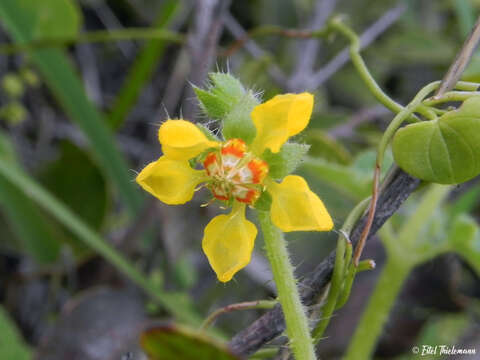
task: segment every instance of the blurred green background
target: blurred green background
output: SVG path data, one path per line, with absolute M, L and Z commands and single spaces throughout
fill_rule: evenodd
M 356 1 L 338 0 L 111 0 L 0 0 L 0 248 L 0 359 L 143 359 L 136 340 L 142 326 L 155 320 L 175 318 L 194 324 L 215 309 L 235 302 L 273 298 L 276 294 L 260 237 L 251 263 L 228 284 L 218 283 L 201 250 L 203 228 L 212 216 L 222 211 L 218 205 L 199 207 L 210 199 L 207 191 L 200 191 L 188 205 L 166 206 L 141 191 L 134 181 L 137 172 L 162 153 L 156 137 L 159 124 L 169 116 L 204 123 L 214 130 L 217 125 L 201 114 L 190 84 L 204 86 L 208 71 L 229 71 L 267 99 L 278 93 L 308 91 L 315 93 L 315 109 L 311 124 L 298 140 L 312 145 L 308 158 L 299 170 L 326 205 L 338 229 L 351 208 L 369 193 L 375 155 L 374 149 L 393 114 L 375 101 L 349 62 L 344 38 L 333 35 L 325 39 L 304 39 L 273 36 L 257 37 L 232 50 L 232 46 L 250 30 L 268 24 L 297 29 L 320 29 L 332 15 L 340 15 L 362 38 L 366 63 L 377 81 L 389 95 L 405 105 L 424 84 L 442 78 L 480 13 L 479 0 Z M 469 262 L 454 254 L 444 255 L 414 270 L 377 349 L 378 357 L 412 359 L 411 346 L 422 344 L 447 344 L 480 349 L 480 282 L 479 273 L 480 245 Z M 344 351 L 379 270 L 358 276 L 348 306 L 333 318 L 325 340 L 319 343 L 319 353 L 323 359 L 336 359 Z M 287 236 L 300 279 L 334 249 L 336 232 L 326 233 L 294 233 Z M 479 221 L 479 178 L 454 188 L 445 209 L 450 214 L 468 214 Z M 223 316 L 217 325 L 228 338 L 262 314 L 258 310 Z M 480 82 L 480 57 L 477 53 L 463 76 L 465 80 Z M 375 258 L 380 268 L 385 256 L 379 241 L 368 243 L 365 256 Z M 414 209 L 419 194 L 415 194 L 391 221 L 395 227 Z M 389 154 L 384 169 L 393 162 Z

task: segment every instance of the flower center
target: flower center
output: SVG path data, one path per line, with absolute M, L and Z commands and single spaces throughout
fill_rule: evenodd
M 240 202 L 252 204 L 257 200 L 263 190 L 262 184 L 268 172 L 268 164 L 247 151 L 247 147 L 244 141 L 240 139 L 230 139 L 223 144 L 220 150 L 216 150 L 209 153 L 204 160 L 203 164 L 208 176 L 211 178 L 208 186 L 216 199 L 227 201 L 233 198 Z

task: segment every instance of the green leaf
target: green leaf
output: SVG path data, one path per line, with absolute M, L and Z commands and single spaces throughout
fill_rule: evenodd
M 57 49 L 44 49 L 30 52 L 30 56 L 33 62 L 39 69 L 50 89 L 69 117 L 82 129 L 89 141 L 97 161 L 108 177 L 111 182 L 115 184 L 119 195 L 123 197 L 125 203 L 132 214 L 137 212 L 141 204 L 141 198 L 132 182 L 132 176 L 128 171 L 128 167 L 115 145 L 113 137 L 106 126 L 105 121 L 86 96 L 81 82 L 64 52 Z M 0 0 L 0 18 L 15 40 L 20 43 L 28 42 L 32 36 L 32 30 L 30 24 L 34 19 L 31 9 L 20 6 L 18 0 Z M 49 5 L 50 1 L 38 1 L 36 6 L 43 4 Z
M 200 333 L 193 330 L 175 325 L 171 325 L 152 328 L 144 332 L 141 336 L 141 346 L 148 356 L 149 360 L 239 360 L 240 358 L 232 354 L 226 346 Z
M 20 11 L 18 21 L 25 21 L 24 33 L 28 41 L 50 38 L 63 37 L 73 37 L 78 34 L 82 20 L 80 11 L 76 3 L 70 0 L 17 0 Z
M 408 173 L 423 180 L 443 184 L 457 184 L 471 179 L 480 173 L 480 97 L 472 97 L 464 102 L 458 110 L 451 111 L 434 120 L 411 124 L 397 131 L 393 140 L 393 152 L 395 160 L 400 167 Z
M 0 359 L 29 360 L 33 358 L 32 353 L 28 346 L 24 342 L 14 322 L 9 318 L 8 314 L 2 306 L 0 306 L 0 332 L 1 336 L 0 341 Z
M 18 189 L 0 175 L 0 206 L 13 232 L 19 240 L 23 249 L 39 263 L 49 263 L 55 261 L 58 257 L 60 250 L 59 233 L 55 228 L 53 224 L 35 204 Z M 14 166 L 18 167 L 13 148 L 7 138 L 0 133 L 0 158 L 8 162 Z
M 70 0 L 44 0 L 40 1 L 36 0 L 20 0 L 24 3 L 36 13 L 37 20 L 34 30 L 33 37 L 36 39 L 62 37 L 72 37 L 78 34 L 81 23 L 81 13 L 76 3 Z
M 63 142 L 60 147 L 61 151 L 60 156 L 56 161 L 50 164 L 40 173 L 39 178 L 47 189 L 66 204 L 80 217 L 90 226 L 99 230 L 105 218 L 110 199 L 108 195 L 107 186 L 102 174 L 89 156 L 79 148 L 69 142 Z
M 305 144 L 291 143 L 285 143 L 278 153 L 272 153 L 268 148 L 261 157 L 269 164 L 269 174 L 272 178 L 281 179 L 294 171 L 301 163 L 308 152 L 310 146 Z

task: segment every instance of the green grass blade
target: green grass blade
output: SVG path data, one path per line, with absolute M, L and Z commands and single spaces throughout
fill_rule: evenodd
M 33 359 L 33 355 L 31 350 L 22 338 L 19 330 L 11 319 L 8 313 L 3 306 L 0 306 L 0 334 L 2 334 L 0 345 L 0 359 L 29 360 Z
M 20 241 L 22 249 L 40 263 L 49 263 L 55 261 L 58 257 L 60 250 L 60 244 L 56 239 L 57 235 L 52 224 L 44 217 L 39 209 L 16 188 L 6 181 L 3 176 L 0 179 L 0 205 L 13 232 Z
M 167 44 L 167 40 L 149 40 L 135 61 L 126 77 L 122 88 L 116 98 L 109 117 L 109 123 L 112 128 L 119 128 L 123 123 L 132 107 L 135 103 L 141 91 L 145 84 L 150 78 L 159 59 L 163 53 Z M 167 0 L 160 10 L 159 16 L 155 22 L 155 28 L 164 29 L 169 25 L 181 6 L 181 2 L 177 0 Z
M 0 159 L 0 175 L 8 180 L 8 181 L 55 218 L 65 226 L 88 246 L 102 256 L 127 277 L 140 287 L 154 299 L 158 301 L 162 306 L 179 320 L 196 326 L 200 325 L 201 321 L 189 306 L 179 301 L 175 294 L 169 294 L 165 293 L 154 285 L 125 258 L 101 238 L 97 233 L 92 230 L 67 207 L 40 186 L 25 173 L 21 170 L 12 165 L 7 161 Z

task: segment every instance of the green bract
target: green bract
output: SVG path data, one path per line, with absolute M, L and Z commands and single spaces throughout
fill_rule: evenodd
M 256 129 L 253 123 L 251 115 L 253 109 L 261 103 L 252 90 L 245 88 L 240 81 L 228 73 L 209 73 L 210 85 L 205 89 L 193 87 L 199 101 L 202 110 L 208 117 L 221 121 L 222 135 L 225 140 L 238 138 L 243 140 L 247 144 L 251 144 L 256 135 Z M 285 143 L 278 153 L 273 153 L 269 150 L 266 150 L 261 157 L 269 164 L 269 170 L 270 176 L 275 179 L 281 179 L 294 171 L 307 153 L 309 149 L 308 145 L 293 143 Z M 209 140 L 219 141 L 220 139 L 214 138 L 207 128 L 201 127 L 202 131 L 207 134 Z M 269 208 L 270 204 L 267 199 L 261 199 L 264 204 L 263 208 Z
M 294 143 L 285 143 L 278 153 L 273 153 L 268 149 L 263 153 L 263 158 L 269 165 L 269 172 L 271 177 L 278 179 L 282 178 L 293 172 L 298 167 L 309 150 L 309 145 Z
M 255 106 L 259 104 L 258 100 L 249 92 L 239 98 L 237 102 L 223 119 L 223 135 L 226 140 L 234 138 L 242 138 L 248 145 L 252 142 L 256 134 L 256 130 L 250 116 L 250 114 Z
M 207 116 L 214 119 L 222 120 L 223 126 L 223 134 L 225 139 L 242 138 L 247 144 L 251 142 L 255 136 L 256 132 L 250 117 L 251 112 L 255 106 L 259 105 L 259 101 L 251 90 L 246 90 L 239 80 L 227 73 L 210 73 L 209 77 L 211 81 L 211 85 L 206 89 L 194 88 L 201 107 Z
M 443 184 L 457 184 L 468 180 L 480 174 L 480 97 L 476 96 L 466 100 L 458 110 L 451 111 L 434 120 L 411 124 L 397 131 L 393 140 L 393 151 L 394 159 L 401 168 L 408 173 L 423 180 Z

